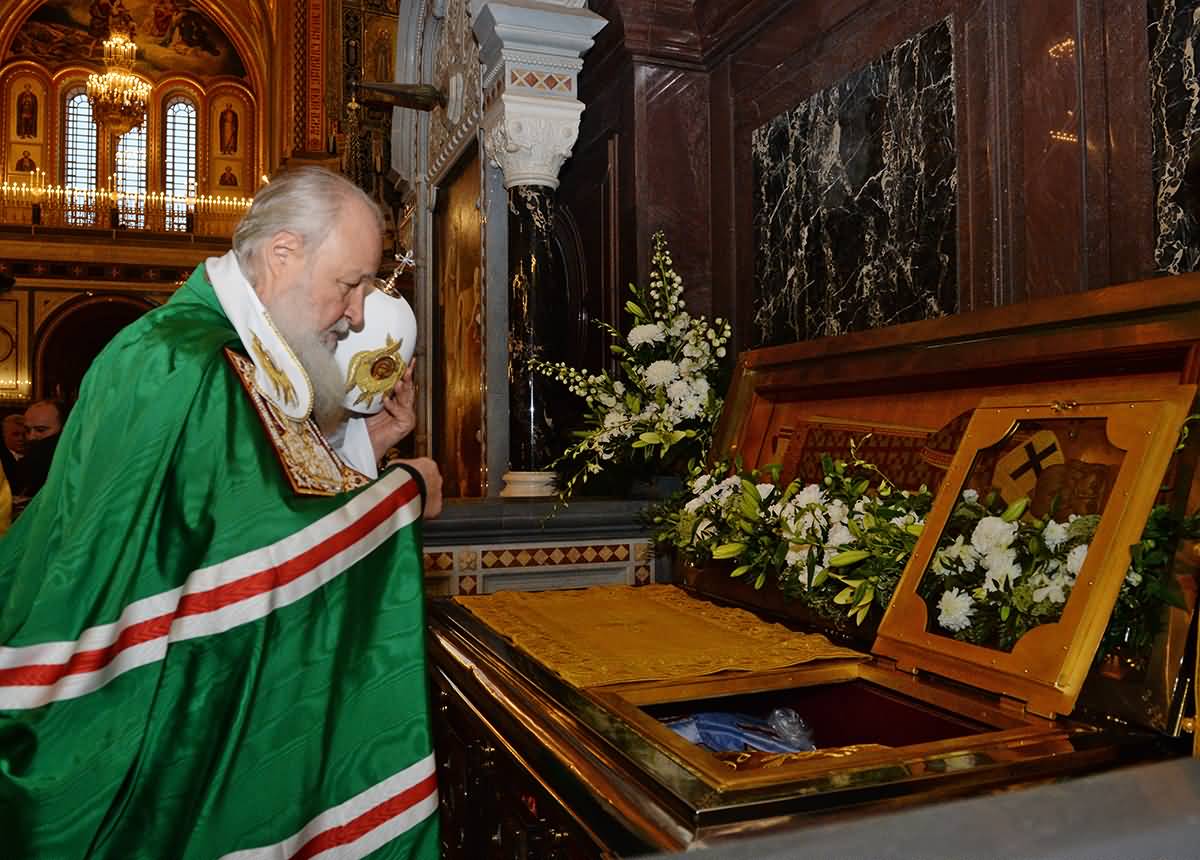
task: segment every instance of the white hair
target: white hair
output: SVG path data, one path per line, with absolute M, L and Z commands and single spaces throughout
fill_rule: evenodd
M 243 273 L 252 284 L 257 272 L 255 260 L 264 243 L 281 231 L 292 231 L 301 237 L 311 266 L 312 255 L 331 232 L 337 218 L 348 203 L 359 201 L 373 213 L 382 234 L 385 224 L 378 205 L 359 187 L 344 177 L 321 167 L 308 166 L 282 171 L 255 194 L 252 204 L 235 229 L 232 246 Z

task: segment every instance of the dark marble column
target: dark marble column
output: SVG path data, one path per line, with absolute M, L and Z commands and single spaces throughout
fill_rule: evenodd
M 1158 271 L 1175 274 L 1200 270 L 1200 75 L 1194 54 L 1200 42 L 1200 2 L 1196 0 L 1151 0 L 1148 4 L 1150 61 L 1149 65 L 1153 139 L 1153 171 L 1156 200 L 1156 232 L 1155 263 Z
M 510 413 L 510 451 L 511 469 L 519 471 L 544 471 L 555 458 L 552 423 L 548 410 L 549 386 L 559 384 L 529 369 L 529 360 L 535 357 L 547 359 L 558 355 L 555 333 L 564 329 L 554 312 L 556 306 L 557 264 L 552 245 L 555 209 L 553 190 L 545 186 L 523 185 L 508 189 L 509 235 L 509 351 L 508 370 Z

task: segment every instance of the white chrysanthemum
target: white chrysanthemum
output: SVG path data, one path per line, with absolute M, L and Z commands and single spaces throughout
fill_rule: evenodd
M 739 477 L 735 475 L 726 478 L 710 490 L 711 497 L 719 501 L 724 501 L 732 497 L 735 493 L 740 492 L 741 485 Z
M 1044 583 L 1041 587 L 1035 588 L 1033 595 L 1034 600 L 1039 602 L 1045 600 L 1058 604 L 1065 603 L 1068 591 L 1071 584 L 1067 576 L 1062 574 L 1049 577 L 1041 577 L 1040 581 Z
M 849 510 L 843 501 L 836 499 L 829 503 L 827 507 L 827 515 L 831 524 L 836 524 L 848 522 Z
M 785 560 L 786 567 L 796 568 L 800 582 L 807 586 L 808 582 L 807 561 L 810 553 L 814 548 L 808 544 L 790 543 Z
M 706 405 L 706 401 L 698 397 L 690 397 L 678 403 L 678 412 L 680 416 L 686 419 L 694 419 L 699 417 L 703 414 Z
M 1083 544 L 1073 548 L 1068 554 L 1066 561 L 1067 570 L 1072 578 L 1078 575 L 1086 559 L 1089 544 Z
M 944 592 L 938 602 L 939 616 L 938 623 L 945 629 L 956 632 L 967 628 L 970 624 L 970 619 L 974 610 L 973 601 L 969 593 L 961 591 L 956 588 L 951 588 Z
M 679 402 L 684 400 L 692 395 L 692 388 L 688 381 L 681 379 L 676 379 L 667 386 L 667 395 L 674 401 Z
M 649 343 L 661 342 L 664 338 L 665 334 L 661 325 L 656 323 L 635 326 L 628 334 L 628 342 L 631 347 L 637 347 Z
M 854 536 L 847 526 L 841 522 L 832 526 L 827 537 L 826 542 L 826 547 L 839 547 L 854 541 Z
M 1053 552 L 1067 540 L 1068 536 L 1068 531 L 1066 525 L 1050 519 L 1043 531 L 1042 536 L 1043 541 L 1047 548 Z
M 650 386 L 665 386 L 678 377 L 679 371 L 676 364 L 668 360 L 662 359 L 654 362 L 647 367 L 644 373 L 646 381 Z
M 994 551 L 1008 548 L 1015 538 L 1018 526 L 1014 523 L 1005 522 L 1001 517 L 990 516 L 982 518 L 976 526 L 971 538 L 972 545 L 981 555 L 987 555 Z
M 1017 563 L 1016 551 L 1012 549 L 999 549 L 985 555 L 982 559 L 981 564 L 986 570 L 984 586 L 986 591 L 992 592 L 1010 587 L 1013 581 L 1019 578 L 1022 572 Z
M 808 508 L 797 508 L 789 504 L 780 514 L 781 523 L 786 532 L 796 537 L 805 538 L 815 535 L 826 527 L 827 523 L 824 509 L 818 507 Z
M 973 547 L 965 543 L 963 536 L 959 535 L 953 543 L 939 550 L 935 556 L 932 567 L 935 572 L 942 575 L 949 573 L 954 565 L 958 565 L 967 572 L 973 572 L 980 555 Z
M 978 492 L 973 489 L 967 489 L 962 492 L 962 500 L 967 503 L 973 504 L 978 501 Z
M 814 483 L 807 485 L 792 498 L 792 503 L 797 507 L 804 507 L 814 504 L 818 504 L 823 505 L 826 501 L 820 485 Z
M 611 428 L 621 424 L 628 419 L 628 415 L 621 409 L 613 409 L 606 414 L 603 421 L 603 425 L 607 428 Z

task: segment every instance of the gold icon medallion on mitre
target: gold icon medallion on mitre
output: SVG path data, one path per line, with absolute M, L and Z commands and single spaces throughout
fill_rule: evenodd
M 395 342 L 388 334 L 385 346 L 378 349 L 361 351 L 354 354 L 349 363 L 345 390 L 349 394 L 356 386 L 360 392 L 355 401 L 355 405 L 368 402 L 378 395 L 383 395 L 392 389 L 405 370 L 406 364 L 398 354 L 403 343 L 403 338 Z

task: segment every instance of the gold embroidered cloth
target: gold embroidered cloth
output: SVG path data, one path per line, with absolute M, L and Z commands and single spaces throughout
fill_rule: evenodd
M 578 590 L 531 592 L 499 592 L 491 595 L 459 596 L 454 599 L 525 652 L 576 687 L 701 676 L 725 670 L 760 671 L 783 668 L 815 660 L 864 657 L 858 652 L 833 645 L 821 634 L 801 634 L 767 622 L 744 610 L 718 606 L 692 597 L 674 586 L 649 585 L 645 586 L 604 586 Z

